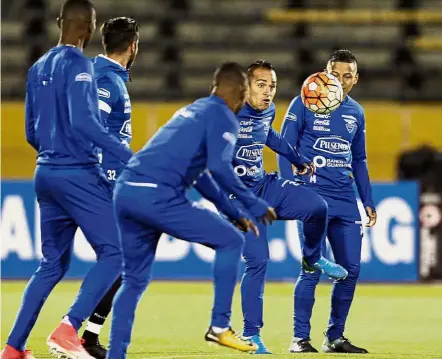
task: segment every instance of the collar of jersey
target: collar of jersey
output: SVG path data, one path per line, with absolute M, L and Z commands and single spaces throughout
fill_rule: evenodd
M 121 67 L 122 70 L 127 71 L 127 69 L 123 67 L 120 63 L 108 57 L 103 54 L 99 54 L 98 57 L 100 57 L 117 65 L 120 67 Z

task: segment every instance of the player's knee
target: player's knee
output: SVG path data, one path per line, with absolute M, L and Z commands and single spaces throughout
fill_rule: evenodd
M 225 240 L 222 241 L 220 246 L 219 247 L 223 249 L 236 249 L 240 251 L 241 251 L 244 245 L 244 243 L 245 239 L 243 234 L 238 230 L 234 229 L 230 230 L 225 236 Z
M 98 248 L 94 248 L 97 256 L 97 261 L 100 260 L 117 261 L 122 262 L 122 253 L 120 248 L 116 246 L 112 245 L 104 245 Z
M 150 275 L 142 276 L 128 275 L 123 273 L 122 280 L 122 285 L 123 283 L 126 287 L 139 292 L 143 292 L 147 287 L 151 280 L 152 276 Z
M 309 211 L 309 219 L 314 219 L 318 221 L 326 220 L 328 215 L 328 205 L 326 201 L 320 196 L 315 193 L 314 194 L 309 202 Z
M 315 287 L 319 282 L 321 273 L 317 271 L 316 271 L 312 273 L 306 272 L 303 270 L 302 269 L 298 278 L 297 283 L 299 282 L 303 282 L 308 285 L 314 286 Z
M 250 274 L 257 277 L 265 277 L 267 272 L 268 263 L 268 259 L 262 259 L 257 258 L 252 260 L 246 261 L 245 268 L 245 274 Z
M 256 253 L 255 252 L 252 256 L 250 253 L 244 255 L 246 271 L 266 271 L 268 264 L 269 260 L 269 256 L 268 252 L 262 251 L 260 251 Z
M 348 272 L 347 280 L 352 281 L 357 281 L 358 277 L 359 279 L 360 269 L 360 265 L 358 264 L 349 264 L 351 265 L 344 266 Z
M 52 260 L 50 259 L 46 259 L 41 262 L 37 272 L 40 272 L 40 274 L 49 280 L 55 282 L 57 282 L 61 280 L 67 272 L 69 268 L 70 262 L 64 262 L 59 259 Z
M 105 262 L 109 269 L 113 269 L 112 270 L 121 272 L 122 271 L 123 263 L 122 254 L 120 250 L 110 249 L 112 250 L 105 250 L 99 253 L 97 251 L 97 262 L 101 262 L 101 263 Z

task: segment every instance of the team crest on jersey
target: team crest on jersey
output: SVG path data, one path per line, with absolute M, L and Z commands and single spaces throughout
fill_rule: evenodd
M 346 127 L 349 133 L 351 133 L 354 131 L 357 126 L 357 121 L 355 117 L 350 115 L 342 115 L 342 117 L 346 123 Z
M 125 121 L 120 131 L 120 134 L 127 137 L 132 137 L 131 120 L 131 119 Z
M 262 120 L 264 124 L 264 130 L 267 134 L 270 128 L 270 123 L 272 119 L 271 115 L 270 117 L 267 117 Z

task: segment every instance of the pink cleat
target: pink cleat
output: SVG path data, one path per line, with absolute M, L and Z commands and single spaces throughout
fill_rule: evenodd
M 78 334 L 74 327 L 67 321 L 63 320 L 59 325 L 50 335 L 47 341 L 51 354 L 55 355 L 58 359 L 95 359 L 89 355 L 82 345 L 82 341 L 78 338 Z
M 2 350 L 1 355 L 1 359 L 36 359 L 31 353 L 31 351 L 27 350 L 23 351 L 19 351 L 13 347 L 7 344 L 6 344 L 5 348 Z

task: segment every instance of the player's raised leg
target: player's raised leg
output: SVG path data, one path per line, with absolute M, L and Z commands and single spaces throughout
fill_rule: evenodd
M 275 175 L 269 175 L 269 181 L 266 182 L 262 197 L 274 205 L 278 215 L 278 219 L 287 220 L 299 220 L 303 222 L 304 232 L 304 242 L 302 248 L 303 257 L 302 264 L 304 271 L 311 272 L 319 271 L 334 279 L 344 279 L 347 275 L 347 271 L 341 266 L 328 260 L 321 255 L 321 247 L 326 235 L 328 212 L 328 205 L 322 197 L 310 189 L 298 183 L 280 178 Z
M 110 346 L 108 354 L 109 359 L 125 357 L 127 348 L 130 342 L 130 334 L 136 306 L 141 295 L 147 286 L 150 278 L 150 270 L 159 236 L 163 232 L 184 240 L 200 243 L 214 249 L 216 253 L 214 264 L 214 284 L 215 292 L 210 327 L 205 337 L 207 341 L 243 351 L 250 352 L 256 350 L 256 346 L 236 336 L 230 325 L 232 299 L 237 279 L 237 273 L 243 242 L 243 235 L 229 223 L 210 211 L 191 205 L 182 193 L 179 193 L 171 187 L 159 185 L 159 188 L 135 187 L 117 184 L 115 200 L 124 259 L 123 285 L 117 294 L 114 304 Z
M 362 237 L 362 225 L 360 221 L 351 220 L 347 220 L 340 218 L 336 218 L 329 222 L 328 238 L 331 245 L 336 262 L 342 265 L 348 271 L 348 275 L 346 279 L 342 281 L 335 281 L 333 285 L 331 303 L 331 310 L 328 328 L 326 334 L 326 338 L 322 347 L 323 351 L 334 353 L 367 353 L 366 349 L 357 347 L 348 341 L 344 336 L 345 325 L 346 321 L 354 295 L 357 281 L 359 276 L 360 268 Z

